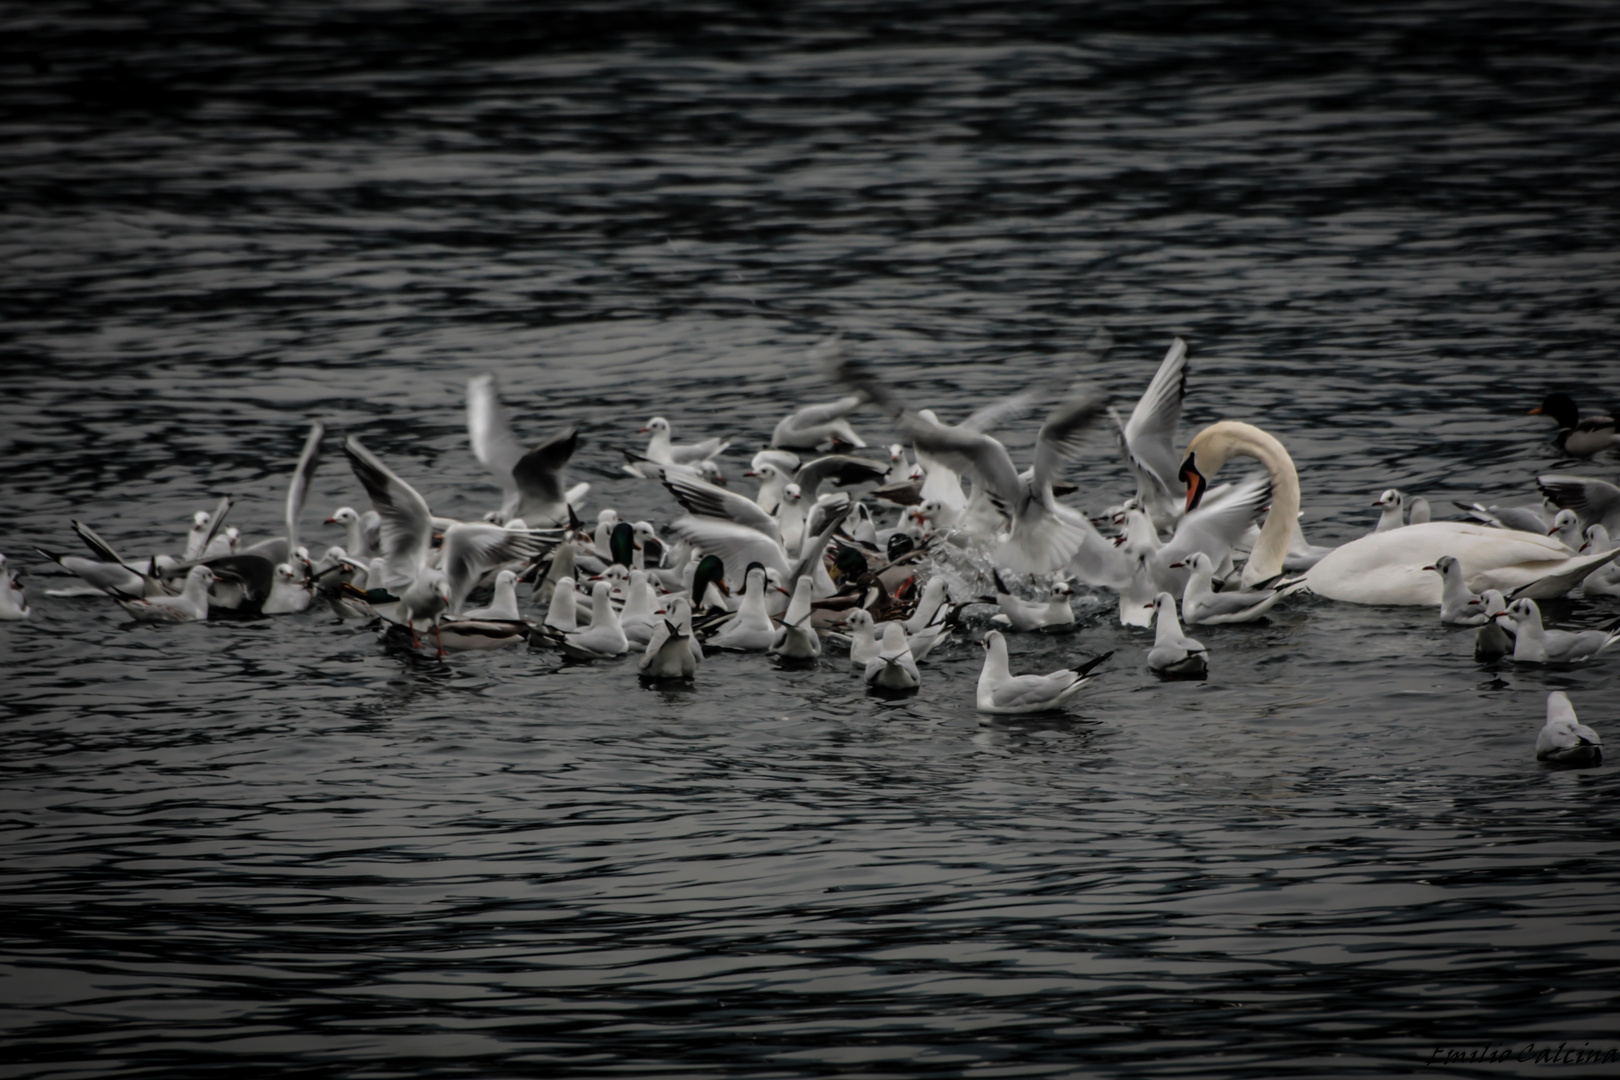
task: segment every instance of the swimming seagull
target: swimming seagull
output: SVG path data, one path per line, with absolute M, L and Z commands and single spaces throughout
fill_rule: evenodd
M 201 621 L 207 619 L 209 608 L 208 586 L 215 578 L 215 572 L 207 566 L 197 565 L 188 570 L 183 588 L 179 596 L 155 596 L 143 598 L 120 598 L 119 601 L 130 614 L 139 621 L 162 622 Z
M 1051 586 L 1049 597 L 1045 600 L 1030 601 L 1013 594 L 997 570 L 992 569 L 996 590 L 995 599 L 1000 612 L 994 619 L 1016 632 L 1053 631 L 1071 628 L 1076 622 L 1070 599 L 1074 591 L 1067 581 L 1058 581 Z
M 496 575 L 491 603 L 486 607 L 465 611 L 460 617 L 464 619 L 509 622 L 517 622 L 522 621 L 516 594 L 517 575 L 513 570 L 503 569 Z
M 1442 580 L 1442 590 L 1440 622 L 1451 625 L 1479 626 L 1491 621 L 1493 616 L 1487 612 L 1480 596 L 1473 593 L 1467 586 L 1461 564 L 1453 556 L 1440 556 L 1432 565 L 1423 568 L 1440 573 Z
M 1592 572 L 1582 583 L 1583 592 L 1587 597 L 1604 596 L 1620 596 L 1620 565 L 1610 563 Z M 1582 553 L 1610 551 L 1614 546 L 1606 529 L 1601 523 L 1592 523 L 1583 532 Z
M 261 614 L 270 615 L 298 613 L 308 609 L 313 599 L 311 583 L 307 575 L 284 561 L 275 567 L 273 583 L 269 595 L 261 607 Z
M 770 618 L 766 604 L 765 591 L 767 587 L 765 568 L 755 566 L 747 571 L 742 602 L 734 616 L 706 643 L 718 648 L 741 651 L 764 651 L 772 647 L 777 637 L 777 630 Z
M 1373 532 L 1380 533 L 1401 527 L 1405 524 L 1404 515 L 1406 496 L 1397 489 L 1386 489 L 1372 505 L 1383 510 Z
M 1201 643 L 1184 635 L 1176 613 L 1175 599 L 1169 592 L 1159 592 L 1151 606 L 1156 614 L 1155 643 L 1148 655 L 1148 667 L 1156 674 L 1169 677 L 1204 677 L 1208 670 L 1208 655 L 1206 647 Z
M 540 527 L 560 527 L 569 524 L 570 506 L 581 503 L 589 490 L 588 483 L 566 488 L 565 468 L 583 440 L 572 425 L 531 450 L 519 442 L 512 431 L 509 416 L 501 401 L 498 384 L 494 375 L 482 375 L 469 380 L 467 395 L 467 418 L 469 438 L 475 457 L 493 473 L 503 490 L 503 503 L 497 515 L 502 523 L 516 517 Z
M 1188 625 L 1229 624 L 1251 622 L 1259 619 L 1284 597 L 1304 589 L 1306 583 L 1300 578 L 1279 580 L 1252 588 L 1238 587 L 1216 592 L 1212 589 L 1214 563 L 1200 550 L 1182 562 L 1190 571 L 1182 598 L 1182 616 Z
M 1477 629 L 1475 643 L 1475 658 L 1477 662 L 1487 663 L 1496 661 L 1512 653 L 1515 646 L 1514 634 L 1509 629 L 1510 619 L 1497 620 L 1496 616 L 1506 611 L 1507 603 L 1502 593 L 1494 589 L 1486 589 L 1480 595 L 1480 603 L 1488 621 Z
M 891 622 L 886 624 L 877 655 L 867 662 L 863 675 L 864 683 L 873 688 L 895 691 L 915 690 L 919 686 L 920 676 L 914 657 L 909 648 L 903 628 L 897 623 Z
M 1606 629 L 1574 632 L 1544 628 L 1538 606 L 1533 599 L 1522 598 L 1511 602 L 1506 611 L 1494 617 L 1499 620 L 1511 620 L 1516 637 L 1512 659 L 1517 662 L 1544 663 L 1569 663 L 1595 657 L 1620 640 L 1620 622 Z
M 1600 737 L 1593 729 L 1580 723 L 1567 694 L 1561 691 L 1553 691 L 1548 694 L 1546 724 L 1539 730 L 1536 742 L 1536 756 L 1538 760 L 1563 764 L 1593 766 L 1601 764 L 1603 757 Z
M 768 651 L 772 655 L 791 660 L 810 660 L 821 656 L 822 647 L 819 635 L 811 624 L 813 579 L 806 574 L 798 579 L 779 632 Z
M 340 524 L 346 529 L 345 549 L 355 558 L 369 559 L 380 553 L 380 538 L 381 517 L 374 509 L 362 515 L 351 507 L 343 506 L 334 511 L 326 520 L 325 524 Z
M 599 580 L 592 586 L 592 621 L 587 627 L 562 635 L 559 644 L 565 653 L 577 659 L 593 660 L 614 658 L 628 651 L 629 643 L 610 598 L 611 587 L 607 581 Z
M 651 679 L 692 679 L 702 658 L 701 648 L 693 635 L 691 607 L 684 596 L 676 596 L 669 600 L 664 617 L 649 641 L 638 666 L 641 677 Z
M 1003 715 L 1013 715 L 1052 711 L 1061 708 L 1095 677 L 1089 673 L 1114 654 L 1108 653 L 1073 668 L 1060 669 L 1044 675 L 1011 675 L 1006 640 L 1000 631 L 990 630 L 982 640 L 987 654 L 976 688 L 976 707 L 981 712 Z

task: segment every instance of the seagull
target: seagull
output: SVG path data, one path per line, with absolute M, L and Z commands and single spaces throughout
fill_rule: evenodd
M 992 573 L 996 588 L 995 600 L 1001 613 L 994 618 L 1016 632 L 1055 631 L 1073 627 L 1076 621 L 1070 601 L 1073 591 L 1068 582 L 1061 580 L 1052 585 L 1049 599 L 1042 601 L 1030 601 L 1014 595 L 997 570 L 992 569 Z
M 671 428 L 668 420 L 660 416 L 654 416 L 638 433 L 651 433 L 645 455 L 646 459 L 660 465 L 681 465 L 692 466 L 712 460 L 731 444 L 718 438 L 711 438 L 698 443 L 677 445 L 671 443 Z
M 1479 626 L 1492 621 L 1493 615 L 1487 613 L 1481 597 L 1470 590 L 1466 583 L 1462 566 L 1456 558 L 1447 555 L 1437 558 L 1434 564 L 1423 568 L 1440 573 L 1442 580 L 1442 592 L 1440 622 L 1450 625 Z
M 517 573 L 508 569 L 503 569 L 496 576 L 494 584 L 494 593 L 490 605 L 482 608 L 465 611 L 460 617 L 467 620 L 506 622 L 521 622 L 522 618 L 518 604 L 516 593 Z
M 1212 586 L 1214 567 L 1208 555 L 1200 550 L 1182 562 L 1190 572 L 1183 592 L 1182 614 L 1188 625 L 1201 625 L 1243 623 L 1257 620 L 1281 599 L 1306 587 L 1303 578 L 1280 580 L 1254 588 L 1236 588 L 1215 592 Z
M 1454 500 L 1454 505 L 1463 510 L 1474 520 L 1512 531 L 1524 531 L 1545 535 L 1549 525 L 1549 519 L 1540 506 L 1505 506 L 1494 504 L 1487 507 L 1477 502 L 1469 503 Z
M 855 608 L 842 620 L 850 642 L 850 656 L 852 669 L 863 671 L 870 660 L 880 655 L 882 648 L 878 638 L 878 627 L 870 611 L 863 608 Z M 924 627 L 915 633 L 906 632 L 905 641 L 914 661 L 921 661 L 932 649 L 948 640 L 953 632 L 942 621 Z M 887 633 L 888 623 L 883 623 L 883 633 Z
M 543 626 L 564 633 L 571 633 L 577 629 L 577 600 L 574 580 L 570 577 L 565 577 L 557 582 L 549 602 Z
M 924 628 L 936 621 L 935 617 L 943 608 L 947 609 L 941 619 L 947 619 L 951 612 L 947 584 L 942 576 L 934 575 L 924 586 L 916 607 L 910 617 L 903 621 L 903 627 L 908 634 L 919 634 Z
M 845 416 L 864 402 L 864 398 L 858 394 L 843 397 L 829 403 L 804 407 L 787 416 L 776 425 L 771 442 L 773 448 L 793 450 L 814 450 L 829 446 L 834 449 L 845 447 L 864 448 L 868 444 L 853 430 Z
M 188 570 L 183 588 L 179 596 L 156 596 L 118 600 L 137 621 L 164 622 L 201 621 L 207 619 L 209 608 L 208 586 L 215 578 L 215 572 L 207 566 L 197 565 Z
M 1181 515 L 1184 498 L 1179 492 L 1178 467 L 1179 460 L 1174 443 L 1185 394 L 1188 371 L 1187 346 L 1182 338 L 1176 337 L 1150 384 L 1125 423 L 1112 408 L 1110 413 L 1119 429 L 1119 442 L 1128 466 L 1138 482 L 1136 502 L 1147 514 L 1156 529 L 1169 529 Z
M 783 543 L 778 523 L 752 500 L 676 470 L 662 470 L 664 485 L 689 513 L 670 524 L 671 533 L 704 553 L 718 555 L 724 562 L 726 575 L 732 582 L 742 578 L 748 565 L 755 562 L 776 572 L 782 581 L 796 581 L 801 576 L 814 573 L 821 564 L 826 545 L 851 510 L 849 502 L 830 513 L 819 531 L 812 533 L 807 527 L 796 558 L 791 558 Z
M 1060 709 L 1095 677 L 1089 673 L 1114 654 L 1108 653 L 1073 668 L 1060 669 L 1045 675 L 1011 675 L 1006 640 L 1000 631 L 990 630 L 983 639 L 986 655 L 976 689 L 976 707 L 980 712 L 1003 715 L 1029 714 Z
M 261 613 L 267 615 L 298 613 L 307 610 L 313 599 L 312 587 L 307 575 L 295 569 L 291 564 L 283 562 L 275 567 L 273 584 L 269 595 L 261 607 Z
M 476 458 L 494 474 L 503 491 L 503 503 L 497 514 L 499 524 L 516 517 L 542 527 L 560 527 L 570 524 L 570 507 L 581 502 L 590 489 L 587 483 L 568 490 L 565 475 L 566 466 L 583 441 L 575 427 L 569 426 L 535 449 L 528 449 L 516 439 L 500 397 L 496 376 L 486 374 L 470 379 L 467 394 L 467 418 L 469 438 Z
M 1620 435 L 1616 435 L 1616 421 L 1609 415 L 1590 415 L 1582 419 L 1578 406 L 1568 395 L 1560 392 L 1548 393 L 1540 405 L 1527 411 L 1529 415 L 1547 415 L 1560 426 L 1553 440 L 1560 451 L 1574 457 L 1589 457 L 1601 451 L 1620 445 Z
M 1148 655 L 1148 667 L 1157 675 L 1175 677 L 1204 677 L 1208 670 L 1208 655 L 1206 647 L 1201 643 L 1184 635 L 1176 613 L 1175 599 L 1169 592 L 1159 592 L 1151 606 L 1156 614 L 1155 643 Z
M 81 556 L 61 555 L 35 548 L 41 555 L 57 563 L 87 583 L 89 588 L 47 590 L 49 596 L 74 596 L 107 594 L 125 598 L 163 596 L 170 595 L 156 575 L 156 559 L 150 560 L 145 571 L 124 561 L 113 548 L 88 525 L 75 519 L 70 522 L 75 533 L 98 557 L 92 560 Z
M 1428 500 L 1422 497 L 1412 497 L 1408 503 L 1408 513 L 1407 520 L 1408 524 L 1421 524 L 1431 521 L 1432 513 Z
M 355 558 L 370 558 L 380 553 L 380 540 L 381 516 L 375 511 L 367 511 L 363 516 L 351 507 L 343 506 L 334 511 L 326 520 L 325 524 L 341 524 L 346 529 L 345 549 Z
M 811 660 L 821 656 L 822 648 L 820 637 L 811 625 L 813 578 L 806 575 L 798 578 L 780 630 L 768 651 L 772 655 L 791 660 Z
M 1383 509 L 1373 532 L 1378 533 L 1386 532 L 1392 529 L 1403 527 L 1406 497 L 1399 489 L 1386 489 L 1372 505 Z
M 777 637 L 777 630 L 771 620 L 766 604 L 766 575 L 764 567 L 754 566 L 746 574 L 742 601 L 735 614 L 706 644 L 719 648 L 740 651 L 764 651 L 772 647 Z
M 24 589 L 19 580 L 19 571 L 4 570 L 5 556 L 0 553 L 0 621 L 18 621 L 28 618 L 31 613 L 24 594 Z
M 1604 596 L 1620 596 L 1620 566 L 1612 562 L 1592 572 L 1581 584 L 1586 597 Z M 1583 533 L 1582 553 L 1610 551 L 1614 546 L 1606 528 L 1599 522 L 1587 526 Z
M 685 597 L 677 595 L 669 601 L 665 616 L 649 641 L 638 666 L 641 677 L 651 679 L 693 679 L 698 665 L 702 660 L 702 651 L 693 634 L 691 608 Z
M 1476 662 L 1490 663 L 1512 653 L 1515 646 L 1514 635 L 1509 628 L 1510 619 L 1497 620 L 1496 616 L 1508 610 L 1506 599 L 1500 591 L 1486 588 L 1480 595 L 1480 603 L 1487 617 L 1487 622 L 1476 630 L 1475 649 Z
M 1554 517 L 1547 534 L 1557 539 L 1573 552 L 1582 548 L 1581 528 L 1578 516 L 1574 511 L 1567 509 L 1560 509 Z
M 1612 536 L 1620 534 L 1620 487 L 1606 481 L 1570 475 L 1546 474 L 1537 477 L 1538 487 L 1546 498 L 1559 507 L 1574 510 L 1584 524 L 1602 523 Z
M 636 646 L 645 646 L 662 620 L 656 593 L 645 570 L 633 570 L 630 574 L 626 598 L 620 613 L 621 625 L 629 641 Z
M 435 521 L 423 497 L 352 437 L 344 438 L 343 451 L 383 520 L 379 535 L 385 560 L 385 579 L 378 584 L 393 590 L 406 589 L 400 595 L 409 607 L 419 607 L 426 603 L 427 587 L 418 594 L 418 603 L 413 603 L 411 583 L 429 572 Z M 448 587 L 447 600 L 450 615 L 458 615 L 466 598 L 486 572 L 512 561 L 532 558 L 559 540 L 557 533 L 509 529 L 489 523 L 454 523 L 444 530 L 441 557 L 442 574 Z
M 1494 616 L 1498 620 L 1512 620 L 1516 636 L 1512 659 L 1517 662 L 1544 663 L 1568 663 L 1595 657 L 1620 639 L 1620 624 L 1611 625 L 1608 629 L 1573 632 L 1544 628 L 1538 606 L 1533 599 L 1522 598 L 1511 602 L 1506 611 Z
M 585 628 L 563 634 L 558 642 L 565 653 L 574 658 L 587 660 L 615 658 L 628 651 L 629 643 L 610 598 L 611 586 L 606 580 L 599 580 L 592 586 L 592 622 Z
M 918 689 L 920 677 L 916 662 L 908 646 L 904 630 L 898 623 L 890 622 L 885 627 L 878 654 L 867 662 L 863 675 L 866 685 L 878 689 L 894 691 L 909 691 Z
M 1600 737 L 1593 729 L 1580 723 L 1571 702 L 1563 691 L 1553 691 L 1548 694 L 1546 724 L 1539 730 L 1536 742 L 1536 760 L 1573 765 L 1594 766 L 1602 764 L 1603 756 Z

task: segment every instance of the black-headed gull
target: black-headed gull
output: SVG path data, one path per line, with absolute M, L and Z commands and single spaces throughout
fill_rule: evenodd
M 611 587 L 606 580 L 598 580 L 592 587 L 592 620 L 588 626 L 560 636 L 557 642 L 566 654 L 577 659 L 610 659 L 628 652 L 629 643 L 610 598 Z
M 639 646 L 645 646 L 667 613 L 660 610 L 655 590 L 646 570 L 633 570 L 630 574 L 625 602 L 620 612 L 620 623 L 630 643 Z
M 1494 617 L 1498 620 L 1511 620 L 1516 638 L 1512 659 L 1517 662 L 1544 663 L 1570 663 L 1593 658 L 1620 641 L 1620 624 L 1611 625 L 1607 630 L 1567 631 L 1544 628 L 1538 605 L 1532 599 L 1522 598 L 1511 602 L 1506 611 Z
M 355 558 L 368 559 L 380 553 L 380 540 L 381 516 L 374 510 L 361 514 L 351 507 L 338 507 L 324 523 L 342 525 L 346 531 L 344 548 Z
M 1424 568 L 1439 573 L 1442 579 L 1442 592 L 1440 614 L 1440 622 L 1450 625 L 1479 626 L 1491 621 L 1493 616 L 1487 612 L 1481 597 L 1468 589 L 1461 564 L 1454 557 L 1447 555 L 1439 558 L 1431 565 Z
M 1563 691 L 1553 691 L 1548 694 L 1546 723 L 1538 732 L 1535 749 L 1537 760 L 1573 765 L 1594 766 L 1602 764 L 1603 756 L 1600 737 L 1593 729 L 1580 723 L 1570 700 Z
M 652 417 L 639 431 L 650 435 L 645 455 L 646 459 L 659 465 L 679 465 L 694 466 L 712 459 L 729 447 L 730 443 L 717 437 L 690 444 L 673 444 L 670 422 L 661 416 Z
M 486 620 L 506 622 L 515 622 L 522 621 L 516 593 L 517 573 L 508 569 L 502 569 L 495 577 L 492 600 L 490 604 L 482 608 L 464 611 L 460 618 L 468 620 Z
M 813 579 L 806 574 L 798 579 L 785 613 L 781 627 L 768 651 L 772 655 L 791 660 L 811 660 L 821 656 L 822 646 L 819 635 L 811 624 Z
M 673 679 L 692 680 L 702 659 L 702 652 L 693 634 L 691 607 L 684 596 L 674 596 L 668 600 L 665 615 L 649 641 L 638 666 L 641 677 L 651 679 Z
M 1384 491 L 1372 505 L 1382 511 L 1373 531 L 1379 533 L 1403 527 L 1405 523 L 1404 515 L 1406 504 L 1406 496 L 1400 490 L 1391 488 Z
M 1047 599 L 1031 601 L 1013 594 L 998 570 L 992 570 L 996 589 L 995 599 L 1000 613 L 993 618 L 1015 632 L 1059 631 L 1073 627 L 1076 620 L 1071 604 L 1072 588 L 1067 581 L 1060 580 L 1052 584 Z
M 1564 474 L 1546 474 L 1537 477 L 1537 484 L 1543 495 L 1556 506 L 1573 510 L 1578 514 L 1583 524 L 1602 523 L 1612 536 L 1620 535 L 1620 487 L 1607 481 Z
M 543 625 L 548 628 L 563 633 L 570 633 L 576 630 L 578 625 L 578 606 L 575 583 L 571 577 L 565 577 L 556 582 L 549 601 Z
M 386 577 L 380 584 L 393 590 L 406 589 L 398 594 L 409 606 L 413 603 L 410 583 L 430 570 L 435 520 L 422 496 L 351 436 L 344 438 L 343 450 L 382 518 L 380 537 Z M 451 616 L 458 615 L 463 602 L 485 573 L 510 562 L 532 558 L 559 540 L 557 533 L 513 530 L 489 523 L 454 523 L 444 530 L 440 564 L 448 589 L 448 606 Z
M 1582 583 L 1583 592 L 1587 597 L 1606 596 L 1620 596 L 1620 565 L 1610 563 L 1589 574 Z M 1601 523 L 1593 523 L 1583 530 L 1582 553 L 1610 551 L 1614 546 L 1607 530 Z
M 765 592 L 768 587 L 765 569 L 754 565 L 745 575 L 745 587 L 742 600 L 736 612 L 705 644 L 718 648 L 739 651 L 764 651 L 770 649 L 777 637 L 777 630 L 770 617 Z
M 570 504 L 577 505 L 588 491 L 589 484 L 568 488 L 565 469 L 582 441 L 576 427 L 569 426 L 533 450 L 520 443 L 512 431 L 509 416 L 500 398 L 498 383 L 493 375 L 482 375 L 469 380 L 467 395 L 467 418 L 469 437 L 475 457 L 492 472 L 503 490 L 503 502 L 497 514 L 500 523 L 518 517 L 533 526 L 560 527 L 570 523 Z
M 292 614 L 307 610 L 314 598 L 310 579 L 303 570 L 284 562 L 277 565 L 274 570 L 274 579 L 269 595 L 261 606 L 261 613 L 267 615 Z
M 1233 587 L 1218 593 L 1212 589 L 1214 566 L 1208 555 L 1200 551 L 1182 561 L 1190 572 L 1183 592 L 1181 617 L 1190 625 L 1243 623 L 1258 620 L 1281 599 L 1304 588 L 1304 581 L 1298 578 L 1265 584 L 1258 588 Z
M 1512 653 L 1515 645 L 1514 636 L 1510 629 L 1511 619 L 1498 620 L 1495 616 L 1508 610 L 1506 599 L 1500 591 L 1486 588 L 1480 595 L 1480 603 L 1488 621 L 1477 629 L 1475 643 L 1475 658 L 1477 662 L 1490 663 Z
M 1090 673 L 1113 654 L 1107 653 L 1073 668 L 1065 668 L 1043 675 L 1015 675 L 1011 673 L 1005 637 L 998 630 L 990 630 L 983 639 L 986 655 L 976 688 L 976 707 L 981 712 L 1003 715 L 1013 715 L 1052 711 L 1061 708 L 1095 677 Z
M 798 451 L 848 447 L 863 448 L 868 444 L 851 428 L 846 416 L 865 401 L 861 395 L 848 395 L 829 403 L 812 405 L 801 408 L 779 421 L 774 430 L 771 442 L 771 447 Z
M 1147 513 L 1156 529 L 1169 529 L 1182 512 L 1181 486 L 1177 478 L 1179 458 L 1175 448 L 1175 433 L 1180 419 L 1188 375 L 1187 346 L 1178 336 L 1173 341 L 1157 372 L 1135 407 L 1128 421 L 1122 421 L 1114 410 L 1110 412 L 1119 430 L 1120 445 L 1128 466 L 1137 480 L 1136 503 Z
M 892 691 L 905 691 L 918 689 L 920 676 L 915 659 L 909 648 L 904 630 L 897 622 L 886 623 L 877 655 L 868 661 L 863 674 L 863 681 L 870 687 Z
M 181 622 L 206 620 L 209 610 L 209 586 L 216 574 L 209 566 L 197 565 L 188 570 L 181 593 L 176 596 L 156 596 L 130 599 L 120 598 L 119 602 L 136 620 L 155 622 Z
M 1169 592 L 1159 592 L 1151 606 L 1155 612 L 1155 642 L 1148 655 L 1148 667 L 1157 674 L 1168 677 L 1202 677 L 1208 673 L 1208 649 L 1199 641 L 1186 637 L 1177 616 L 1174 597 Z

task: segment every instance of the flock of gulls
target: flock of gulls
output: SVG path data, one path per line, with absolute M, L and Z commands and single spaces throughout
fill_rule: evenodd
M 533 447 L 516 437 L 493 375 L 471 379 L 466 400 L 470 448 L 503 488 L 503 503 L 478 522 L 437 517 L 416 488 L 350 434 L 339 446 L 371 509 L 338 508 L 327 520 L 347 537 L 315 558 L 299 538 L 304 499 L 327 442 L 323 424 L 313 424 L 287 492 L 285 534 L 249 543 L 226 521 L 231 499 L 194 515 L 181 553 L 127 559 L 85 522 L 71 522 L 91 556 L 39 552 L 78 583 L 44 595 L 111 597 L 135 619 L 155 623 L 292 614 L 323 606 L 342 619 L 373 619 L 385 635 L 435 653 L 526 645 L 591 663 L 636 654 L 645 680 L 692 680 L 715 649 L 765 653 L 786 665 L 816 665 L 826 648 L 847 649 L 851 666 L 877 694 L 917 693 L 927 655 L 970 626 L 963 612 L 975 603 L 992 605 L 975 705 L 987 715 L 1056 711 L 1081 692 L 1112 653 L 1045 674 L 1014 674 L 1008 638 L 1074 626 L 1074 585 L 1115 594 L 1122 625 L 1154 628 L 1146 665 L 1162 679 L 1206 677 L 1211 653 L 1183 627 L 1253 622 L 1300 592 L 1356 604 L 1434 606 L 1443 623 L 1474 627 L 1477 659 L 1563 665 L 1595 659 L 1620 641 L 1620 629 L 1548 628 L 1537 602 L 1570 594 L 1620 596 L 1620 486 L 1567 473 L 1536 476 L 1540 499 L 1520 505 L 1457 504 L 1467 520 L 1434 521 L 1427 501 L 1391 488 L 1372 505 L 1382 511 L 1372 532 L 1334 548 L 1310 544 L 1300 528 L 1301 482 L 1284 444 L 1258 426 L 1223 420 L 1202 429 L 1178 452 L 1175 442 L 1189 373 L 1186 343 L 1176 339 L 1128 419 L 1085 383 L 1038 385 L 949 423 L 830 338 L 811 354 L 842 397 L 785 416 L 744 474 L 759 485 L 752 497 L 728 486 L 719 462 L 729 442 L 676 443 L 667 418 L 648 420 L 644 450 L 623 453 L 625 472 L 663 486 L 682 512 L 662 529 L 601 508 L 589 526 L 580 518 L 591 485 L 567 483 L 567 467 L 582 438 L 572 427 Z M 1061 476 L 1099 427 L 1112 430 L 1137 492 L 1094 518 L 1058 499 L 1074 491 Z M 1601 741 L 1562 692 L 1550 694 L 1536 757 L 1577 766 L 1601 763 Z M 1571 398 L 1555 392 L 1533 411 L 1556 420 L 1558 449 L 1585 458 L 1620 445 L 1612 417 L 1582 416 Z M 19 575 L 0 554 L 0 619 L 21 620 L 31 614 Z M 997 434 L 1044 410 L 1030 459 L 1022 469 Z M 861 409 L 880 413 L 902 439 L 873 451 L 851 424 Z M 1218 487 L 1211 480 L 1236 457 L 1259 463 L 1256 472 Z M 519 606 L 521 585 L 537 617 Z

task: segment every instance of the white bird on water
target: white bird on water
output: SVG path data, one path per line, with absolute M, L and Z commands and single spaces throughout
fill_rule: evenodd
M 822 651 L 820 637 L 811 624 L 813 579 L 807 575 L 799 578 L 783 619 L 782 625 L 768 651 L 772 655 L 791 660 L 810 660 L 819 657 Z
M 982 640 L 987 654 L 976 688 L 976 708 L 982 712 L 1001 715 L 1014 715 L 1052 711 L 1061 708 L 1095 677 L 1090 672 L 1114 654 L 1108 653 L 1073 668 L 1065 668 L 1042 675 L 1015 675 L 1011 673 L 1005 637 L 1000 631 L 990 630 Z
M 1208 555 L 1199 550 L 1182 562 L 1190 571 L 1182 599 L 1182 615 L 1189 625 L 1225 624 L 1257 621 L 1281 599 L 1305 588 L 1303 578 L 1264 584 L 1257 588 L 1236 587 L 1218 592 L 1213 591 L 1214 566 Z
M 693 634 L 691 607 L 686 597 L 677 595 L 668 601 L 665 617 L 653 633 L 638 665 L 641 677 L 651 679 L 694 679 L 698 665 L 702 662 L 702 650 Z
M 1148 655 L 1148 666 L 1154 673 L 1166 676 L 1201 677 L 1208 673 L 1208 649 L 1200 642 L 1185 636 L 1177 616 L 1174 597 L 1169 592 L 1159 592 L 1151 606 L 1156 614 L 1155 643 Z
M 1538 733 L 1536 744 L 1536 756 L 1538 760 L 1575 765 L 1601 765 L 1603 757 L 1600 737 L 1593 729 L 1580 723 L 1571 702 L 1563 691 L 1552 691 L 1548 695 L 1546 723 Z
M 139 621 L 162 622 L 206 621 L 209 609 L 209 585 L 215 578 L 214 570 L 199 564 L 188 571 L 181 593 L 176 596 L 157 596 L 119 600 L 125 609 Z
M 920 685 L 920 676 L 916 662 L 909 648 L 904 630 L 899 623 L 891 622 L 886 624 L 877 656 L 868 661 L 863 675 L 864 683 L 873 688 L 895 691 L 916 690 Z
M 1532 599 L 1522 598 L 1511 602 L 1506 611 L 1494 616 L 1498 621 L 1512 621 L 1516 640 L 1512 656 L 1515 662 L 1544 663 L 1568 663 L 1594 658 L 1620 640 L 1620 623 L 1605 630 L 1591 630 L 1574 632 L 1544 628 L 1538 605 Z

